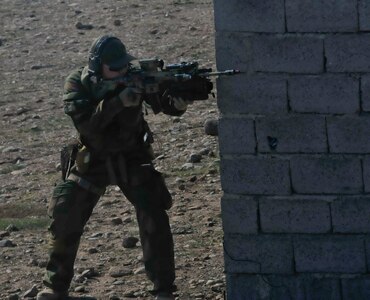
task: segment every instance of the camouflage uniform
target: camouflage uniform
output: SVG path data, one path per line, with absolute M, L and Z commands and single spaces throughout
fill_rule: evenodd
M 145 266 L 148 277 L 153 282 L 155 291 L 171 291 L 175 277 L 173 243 L 168 217 L 165 210 L 171 208 L 172 200 L 162 176 L 153 166 L 150 144 L 144 142 L 144 137 L 150 133 L 143 117 L 142 106 L 124 107 L 115 90 L 111 90 L 102 84 L 93 84 L 89 79 L 87 67 L 75 71 L 67 78 L 64 90 L 65 113 L 71 117 L 80 137 L 80 145 L 76 159 L 76 163 L 65 181 L 56 186 L 47 212 L 52 219 L 50 227 L 51 239 L 50 259 L 47 265 L 47 272 L 44 278 L 44 284 L 57 292 L 67 292 L 73 276 L 73 267 L 83 229 L 100 197 L 104 193 L 106 186 L 113 184 L 119 186 L 125 196 L 135 206 Z M 163 112 L 172 115 L 180 115 L 185 111 L 179 111 L 169 102 L 163 101 Z

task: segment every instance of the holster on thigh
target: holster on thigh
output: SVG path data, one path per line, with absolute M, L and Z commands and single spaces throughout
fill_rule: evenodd
M 76 156 L 78 152 L 78 150 L 80 146 L 78 142 L 74 141 L 62 147 L 61 152 L 61 165 L 62 177 L 63 181 L 66 181 L 70 173 L 71 169 L 75 164 Z
M 74 198 L 74 194 L 77 188 L 76 182 L 70 180 L 66 180 L 66 181 L 59 183 L 54 189 L 52 197 L 48 207 L 48 214 L 51 218 L 55 218 L 56 215 L 61 214 L 67 214 L 69 210 L 73 204 Z
M 91 215 L 92 211 L 100 196 L 90 192 L 80 187 L 75 181 L 69 180 L 61 183 L 55 187 L 48 209 L 48 213 L 52 220 L 49 229 L 55 238 L 67 240 L 73 243 L 77 241 L 83 232 L 83 228 Z

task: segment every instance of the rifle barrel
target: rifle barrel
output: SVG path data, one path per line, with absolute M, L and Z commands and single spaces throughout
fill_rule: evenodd
M 232 70 L 217 71 L 213 72 L 209 72 L 201 74 L 199 75 L 202 77 L 208 77 L 224 75 L 231 75 L 240 74 L 241 72 L 240 70 L 230 69 Z

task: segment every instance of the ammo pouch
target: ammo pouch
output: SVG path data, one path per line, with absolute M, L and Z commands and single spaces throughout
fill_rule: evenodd
M 80 145 L 78 142 L 74 142 L 69 144 L 62 147 L 61 152 L 61 163 L 62 177 L 63 181 L 67 181 L 65 180 L 67 179 L 71 169 L 74 165 L 75 164 L 76 156 L 80 147 Z
M 75 157 L 75 163 L 77 171 L 82 174 L 86 173 L 86 172 L 88 169 L 90 161 L 90 152 L 87 148 L 86 146 L 79 145 L 81 146 L 79 147 Z

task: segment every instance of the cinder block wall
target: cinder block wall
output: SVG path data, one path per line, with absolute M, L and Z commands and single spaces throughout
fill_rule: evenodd
M 258 299 L 369 300 L 370 294 L 370 0 L 214 0 L 216 35 L 216 53 L 218 69 L 238 68 L 246 73 L 242 75 L 220 79 L 217 84 L 220 114 L 219 137 L 221 160 L 221 180 L 224 193 L 222 200 L 222 212 L 224 232 L 224 250 L 228 300 Z

